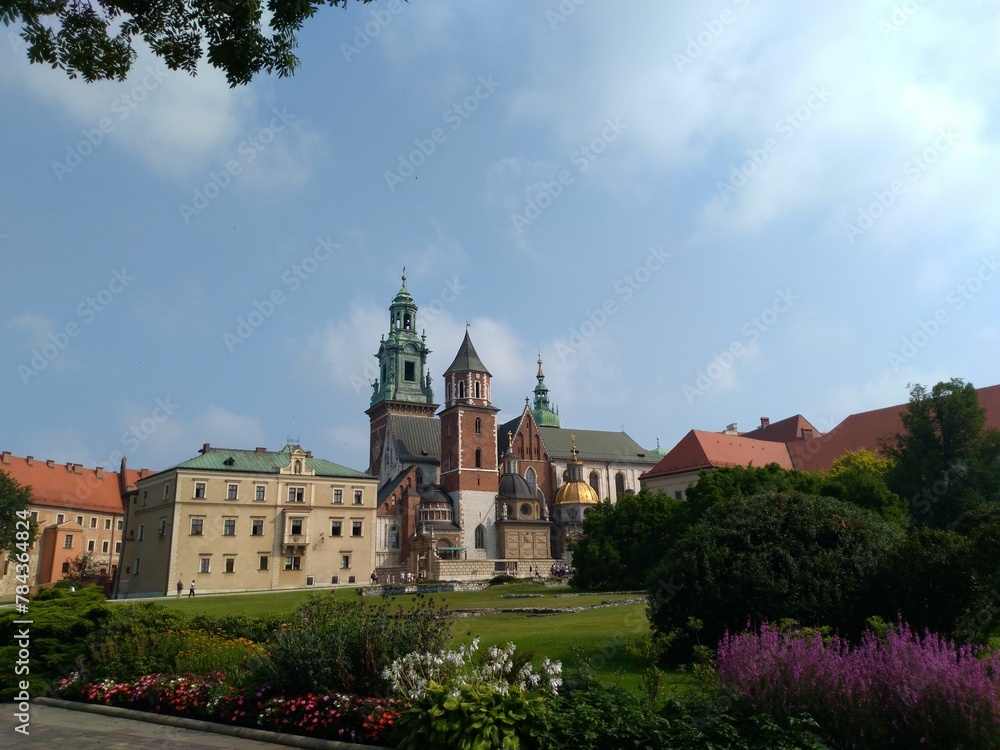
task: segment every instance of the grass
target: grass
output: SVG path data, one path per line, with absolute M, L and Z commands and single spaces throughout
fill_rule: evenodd
M 627 604 L 612 607 L 547 615 L 520 613 L 489 613 L 457 618 L 452 630 L 456 647 L 480 636 L 482 648 L 514 642 L 520 651 L 564 662 L 564 667 L 588 665 L 601 682 L 636 691 L 640 689 L 640 672 L 648 663 L 629 655 L 627 646 L 638 643 L 650 632 L 644 604 Z M 604 593 L 562 596 L 573 592 L 567 587 L 547 587 L 531 582 L 495 586 L 479 591 L 425 595 L 456 610 L 514 608 L 550 608 L 567 609 L 629 598 L 628 594 Z M 209 615 L 240 614 L 251 616 L 265 614 L 289 614 L 309 597 L 324 591 L 297 590 L 271 593 L 200 595 L 194 598 L 164 597 L 159 603 L 188 615 L 205 614 Z M 665 685 L 681 690 L 687 689 L 688 676 L 679 672 L 668 672 Z M 390 597 L 404 607 L 412 606 L 416 599 L 413 594 Z M 357 598 L 357 589 L 334 589 L 332 596 Z M 528 598 L 508 598 L 512 595 L 541 594 Z

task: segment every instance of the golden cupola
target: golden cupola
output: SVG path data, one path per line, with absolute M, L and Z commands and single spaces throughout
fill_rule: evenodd
M 583 479 L 583 462 L 579 460 L 574 436 L 571 437 L 573 458 L 567 463 L 568 480 L 558 491 L 554 501 L 554 505 L 595 505 L 599 503 L 597 492 L 587 483 Z

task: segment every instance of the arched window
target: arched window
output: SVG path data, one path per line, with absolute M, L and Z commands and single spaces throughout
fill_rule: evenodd
M 399 532 L 397 526 L 393 526 L 389 528 L 388 535 L 388 548 L 395 549 L 399 547 Z
M 475 398 L 481 398 L 481 385 L 479 381 L 475 381 Z
M 530 489 L 534 492 L 536 491 L 537 481 L 536 472 L 532 467 L 528 467 L 525 473 L 525 479 Z
M 534 439 L 534 455 L 535 459 L 540 458 L 540 439 L 537 434 Z
M 568 482 L 569 480 L 569 474 L 568 469 L 564 471 L 562 477 L 563 482 Z
M 422 468 L 418 467 L 416 471 L 416 483 L 418 486 L 424 484 L 424 477 Z
M 483 525 L 479 525 L 475 530 L 475 549 L 485 549 L 485 529 Z
M 409 313 L 405 313 L 403 321 L 403 326 L 404 330 L 410 330 L 410 317 Z
M 589 476 L 589 484 L 597 493 L 600 498 L 600 480 L 599 475 L 596 471 L 592 471 Z
M 458 398 L 465 398 L 465 381 L 458 381 Z
M 615 480 L 616 497 L 620 498 L 624 495 L 625 491 L 625 480 L 624 476 L 622 472 L 618 472 L 616 475 Z
M 481 448 L 476 448 L 475 455 L 475 468 L 482 468 L 482 452 Z
M 482 434 L 482 423 L 480 418 L 476 418 L 475 423 L 475 434 L 479 435 Z

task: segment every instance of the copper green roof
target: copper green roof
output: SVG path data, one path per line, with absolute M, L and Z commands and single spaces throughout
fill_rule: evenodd
M 390 417 L 392 421 L 392 434 L 396 441 L 396 450 L 399 460 L 404 463 L 440 461 L 441 451 L 441 428 L 440 419 L 407 415 L 394 414 Z
M 487 375 L 491 375 L 479 357 L 471 341 L 468 330 L 466 330 L 465 336 L 455 359 L 450 366 L 445 372 L 466 371 L 481 372 Z
M 200 455 L 178 464 L 171 469 L 187 469 L 243 473 L 278 474 L 280 469 L 288 467 L 292 459 L 292 446 L 286 446 L 280 451 L 266 451 L 242 450 L 210 447 Z M 367 474 L 323 459 L 306 457 L 304 461 L 307 468 L 319 476 L 350 478 L 374 478 Z
M 609 461 L 644 463 L 655 465 L 659 459 L 637 443 L 624 432 L 617 432 L 549 427 L 540 425 L 538 429 L 542 440 L 549 454 L 553 459 L 568 460 L 573 458 L 572 439 L 575 435 L 578 458 L 584 462 Z

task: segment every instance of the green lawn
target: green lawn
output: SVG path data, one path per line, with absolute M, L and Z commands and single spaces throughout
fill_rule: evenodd
M 491 613 L 457 618 L 452 629 L 455 647 L 480 636 L 482 648 L 514 642 L 520 651 L 533 652 L 538 660 L 544 657 L 560 661 L 567 667 L 584 660 L 602 682 L 639 690 L 639 674 L 647 662 L 630 657 L 627 645 L 637 643 L 650 632 L 644 604 L 628 604 L 618 606 L 559 614 Z M 628 598 L 627 594 L 590 594 L 575 596 L 558 596 L 573 593 L 568 587 L 547 587 L 530 582 L 490 587 L 481 591 L 426 595 L 456 610 L 468 609 L 541 607 L 563 609 Z M 299 591 L 219 595 L 200 595 L 194 598 L 162 598 L 161 603 L 190 615 L 258 614 L 289 614 L 308 597 L 316 594 L 329 595 L 323 591 Z M 687 676 L 680 673 L 668 673 L 667 684 L 683 690 L 687 684 Z M 417 600 L 413 594 L 391 598 L 405 608 Z M 357 598 L 357 589 L 335 589 L 334 596 Z M 509 598 L 511 594 L 542 594 L 532 598 Z

